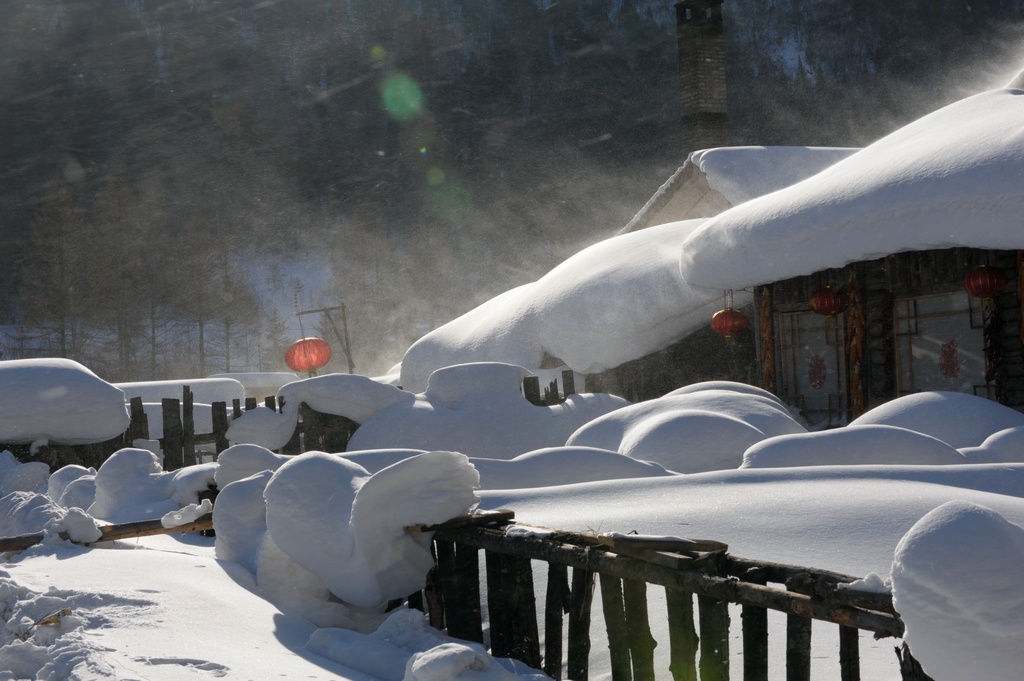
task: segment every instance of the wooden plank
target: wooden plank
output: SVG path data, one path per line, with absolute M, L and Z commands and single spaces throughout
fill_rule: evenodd
M 666 588 L 666 602 L 668 617 L 670 660 L 669 668 L 674 681 L 697 681 L 697 657 L 699 642 L 694 623 L 693 593 L 671 588 Z
M 444 614 L 445 627 L 449 635 L 458 638 L 483 643 L 483 636 L 479 582 L 478 550 L 474 548 L 438 540 L 435 544 L 438 570 L 438 585 L 441 592 Z
M 510 595 L 514 638 L 513 652 L 511 656 L 536 669 L 541 668 L 541 657 L 532 566 L 530 558 L 509 555 L 506 559 L 511 579 Z
M 562 679 L 564 613 L 568 611 L 570 591 L 567 566 L 549 562 L 545 600 L 544 620 L 545 640 L 542 671 L 556 681 Z
M 647 583 L 639 580 L 626 579 L 622 580 L 625 617 L 630 654 L 633 670 L 633 678 L 637 680 L 652 680 L 656 679 L 654 663 L 654 650 L 657 644 L 650 631 L 647 603 Z
M 543 401 L 540 390 L 539 378 L 536 376 L 526 376 L 523 381 L 523 390 L 525 399 L 535 405 L 542 405 Z
M 570 369 L 561 371 L 561 375 L 563 388 L 562 389 L 563 395 L 566 399 L 571 395 L 576 394 L 574 372 Z
M 229 425 L 226 402 L 221 401 L 211 403 L 211 414 L 215 449 L 218 454 L 228 448 L 230 444 L 226 436 Z
M 149 439 L 149 435 L 148 418 L 145 412 L 142 398 L 138 396 L 129 398 L 130 423 L 126 437 L 128 446 L 132 446 L 133 442 L 138 439 Z
M 632 681 L 632 670 L 623 600 L 622 579 L 606 574 L 600 574 L 599 578 L 603 611 L 606 627 L 610 660 L 611 677 L 613 681 Z
M 198 463 L 195 446 L 195 426 L 194 415 L 193 394 L 188 385 L 183 386 L 182 413 L 182 453 L 183 465 L 187 466 L 194 465 Z
M 787 675 L 787 681 L 811 681 L 811 648 L 812 620 L 796 615 L 787 615 L 787 622 L 786 665 Z
M 729 624 L 728 601 L 697 595 L 698 604 L 700 635 L 700 655 L 699 668 L 701 681 L 729 681 Z
M 573 568 L 569 604 L 568 641 L 567 667 L 566 676 L 570 681 L 587 681 L 589 673 L 589 656 L 591 648 L 590 632 L 592 603 L 595 579 L 593 572 L 582 568 Z
M 212 514 L 207 514 L 188 524 L 171 527 L 164 527 L 160 519 L 147 520 L 100 526 L 101 537 L 97 542 L 87 543 L 83 545 L 91 545 L 95 543 L 162 534 L 185 533 L 213 529 Z M 41 542 L 44 538 L 43 532 L 6 538 L 0 538 L 0 552 L 15 551 L 23 550 Z M 59 535 L 62 539 L 70 539 L 66 532 Z
M 492 654 L 497 657 L 512 657 L 515 645 L 509 583 L 511 578 L 507 566 L 507 556 L 487 550 L 485 557 L 488 613 L 490 625 L 490 641 Z

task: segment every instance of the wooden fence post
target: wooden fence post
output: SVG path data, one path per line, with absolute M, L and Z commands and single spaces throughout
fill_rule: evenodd
M 169 471 L 181 468 L 184 464 L 183 459 L 182 426 L 179 400 L 165 397 L 162 401 L 163 436 L 160 440 L 161 446 L 164 456 L 164 469 Z
M 572 582 L 569 597 L 568 647 L 567 660 L 567 679 L 571 681 L 587 681 L 589 673 L 589 656 L 591 648 L 590 632 L 592 603 L 595 579 L 593 572 L 582 568 L 572 568 Z
M 787 618 L 787 633 L 786 656 L 787 681 L 811 681 L 811 646 L 812 620 L 798 615 L 789 614 Z
M 218 454 L 228 448 L 230 444 L 226 436 L 229 425 L 226 402 L 221 401 L 211 403 L 211 413 L 213 432 L 215 443 L 215 449 Z
M 483 643 L 483 634 L 480 595 L 478 550 L 472 547 L 444 541 L 435 541 L 438 575 L 438 583 L 442 598 L 444 613 L 444 625 L 449 635 L 461 639 Z
M 670 670 L 674 681 L 697 681 L 697 656 L 699 641 L 694 624 L 694 616 L 693 593 L 666 587 L 666 603 L 668 616 L 670 655 Z
M 613 681 L 632 681 L 632 667 L 627 636 L 627 627 L 623 601 L 622 582 L 619 578 L 601 573 L 599 577 L 603 610 L 606 626 L 611 665 L 611 676 Z
M 194 415 L 193 394 L 189 386 L 183 386 L 182 413 L 182 457 L 184 466 L 194 465 L 198 463 L 196 455 L 195 438 L 195 428 Z
M 136 439 L 149 439 L 148 415 L 145 412 L 142 398 L 138 396 L 129 398 L 130 423 L 126 435 L 127 443 L 130 447 Z
M 543 660 L 543 671 L 550 677 L 556 681 L 561 679 L 563 651 L 562 639 L 563 629 L 563 614 L 569 610 L 570 589 L 568 579 L 568 568 L 564 565 L 556 563 L 549 563 L 545 602 L 545 642 Z
M 743 644 L 743 681 L 767 681 L 768 675 L 768 614 L 766 608 L 747 605 L 743 605 L 741 613 Z M 767 580 L 763 572 L 757 573 L 749 572 L 744 575 L 744 580 L 753 584 L 766 585 Z
M 840 645 L 839 649 L 841 672 L 841 681 L 860 681 L 859 642 L 859 629 L 840 625 Z
M 543 403 L 540 390 L 539 377 L 535 376 L 526 376 L 523 381 L 523 389 L 525 399 L 535 405 L 542 405 Z
M 576 393 L 573 370 L 569 369 L 561 371 L 563 389 L 562 390 L 563 397 L 567 399 L 571 395 Z
M 511 611 L 511 599 L 510 590 L 507 585 L 508 577 L 508 570 L 506 566 L 506 556 L 489 551 L 485 555 L 488 611 L 490 624 L 491 653 L 496 657 L 511 657 L 515 646 Z
M 513 657 L 522 661 L 531 667 L 539 669 L 541 665 L 540 645 L 536 609 L 536 599 L 533 581 L 532 563 L 529 558 L 518 556 L 508 556 L 511 581 L 511 594 L 514 640 Z
M 651 633 L 647 607 L 647 583 L 641 580 L 623 579 L 623 587 L 624 609 L 630 654 L 632 660 L 633 678 L 638 680 L 656 679 L 654 664 L 654 650 L 657 644 Z
M 701 681 L 729 681 L 729 623 L 728 602 L 709 597 L 697 595 L 698 601 L 701 655 L 699 663 L 700 677 Z

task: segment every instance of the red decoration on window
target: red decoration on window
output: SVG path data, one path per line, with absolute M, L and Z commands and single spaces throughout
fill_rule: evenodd
M 815 390 L 820 389 L 825 385 L 827 374 L 827 366 L 824 358 L 820 355 L 816 354 L 809 359 L 807 370 L 807 376 L 810 384 Z
M 957 378 L 960 371 L 960 362 L 958 354 L 957 344 L 955 340 L 952 340 L 947 343 L 942 344 L 939 360 L 939 365 L 942 376 L 948 379 Z
M 849 305 L 849 299 L 846 293 L 834 290 L 828 285 L 812 294 L 809 300 L 809 304 L 811 308 L 815 313 L 828 317 L 832 317 L 845 311 Z
M 963 283 L 963 289 L 972 296 L 984 299 L 990 299 L 1005 290 L 1008 281 L 1006 275 L 999 269 L 983 265 L 974 269 L 965 276 Z
M 713 314 L 711 321 L 711 326 L 714 331 L 728 339 L 737 334 L 742 332 L 748 328 L 748 319 L 743 313 L 730 307 L 727 307 Z
M 297 341 L 288 348 L 285 354 L 285 362 L 293 370 L 297 372 L 307 372 L 311 375 L 315 374 L 316 370 L 327 364 L 332 356 L 332 351 L 328 343 L 321 338 L 313 337 L 307 337 Z

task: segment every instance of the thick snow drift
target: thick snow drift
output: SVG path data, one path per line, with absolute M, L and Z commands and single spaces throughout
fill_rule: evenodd
M 0 442 L 12 444 L 50 443 L 71 445 L 103 442 L 124 433 L 129 423 L 124 392 L 102 380 L 81 364 L 67 359 L 47 358 L 0 361 Z

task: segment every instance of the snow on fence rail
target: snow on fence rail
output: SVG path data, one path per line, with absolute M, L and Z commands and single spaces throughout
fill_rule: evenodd
M 768 609 L 787 613 L 786 681 L 805 681 L 811 678 L 811 620 L 835 623 L 839 629 L 841 681 L 859 681 L 859 631 L 872 632 L 876 638 L 903 636 L 904 626 L 888 595 L 846 588 L 856 578 L 823 570 L 731 557 L 722 543 L 676 539 L 570 532 L 516 526 L 511 511 L 496 511 L 458 519 L 432 527 L 413 527 L 409 531 L 433 531 L 436 565 L 422 594 L 413 595 L 409 603 L 426 611 L 433 625 L 456 637 L 483 643 L 479 551 L 483 549 L 491 651 L 494 656 L 516 658 L 560 680 L 565 662 L 565 679 L 587 680 L 591 642 L 589 633 L 594 582 L 598 578 L 607 633 L 613 681 L 655 679 L 654 647 L 647 607 L 647 585 L 659 585 L 666 590 L 671 676 L 676 681 L 717 681 L 729 679 L 729 603 L 742 605 L 743 681 L 768 679 Z M 545 642 L 540 648 L 532 560 L 548 563 L 544 619 Z M 896 650 L 903 681 L 928 680 L 905 646 Z M 563 656 L 563 614 L 568 614 L 567 655 Z

